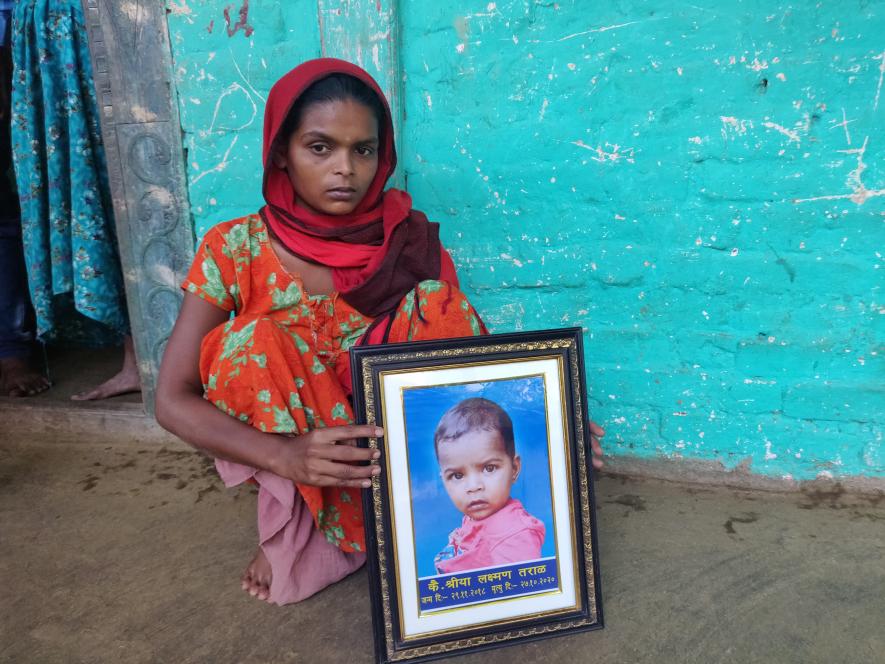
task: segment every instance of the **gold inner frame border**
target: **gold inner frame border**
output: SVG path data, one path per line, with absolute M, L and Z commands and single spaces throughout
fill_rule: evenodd
M 560 394 L 564 393 L 564 368 L 560 354 L 536 357 L 524 357 L 506 361 L 478 361 L 433 367 L 432 371 L 438 371 L 487 365 L 516 364 L 544 360 L 554 360 L 557 364 L 557 376 L 560 386 Z M 568 485 L 569 515 L 574 515 L 571 480 L 569 446 L 570 441 L 564 405 L 561 400 L 562 433 Z M 554 612 L 550 611 L 540 614 L 527 614 L 511 619 L 489 621 L 471 624 L 469 628 L 478 628 L 492 624 L 502 624 L 529 619 L 533 615 L 547 615 L 578 610 L 581 604 L 577 603 Z M 550 449 L 549 400 L 545 383 L 544 390 L 545 415 L 547 435 L 548 474 L 550 490 L 551 508 L 553 504 L 553 480 Z M 533 594 L 482 602 L 482 606 L 519 601 L 562 592 L 561 577 L 556 589 Z M 381 411 L 386 412 L 383 384 L 386 374 L 400 375 L 432 370 L 425 368 L 379 371 L 379 382 L 381 386 Z M 399 606 L 405 605 L 400 583 L 399 554 L 395 537 L 393 537 L 394 555 L 394 575 Z M 412 636 L 402 636 L 403 641 L 423 639 L 465 629 L 460 628 L 425 632 Z M 570 522 L 572 537 L 570 541 L 573 565 L 573 579 L 578 578 L 576 545 L 572 518 Z M 495 382 L 534 377 L 545 378 L 545 373 L 520 373 L 505 378 L 493 379 L 485 382 Z M 479 381 L 460 381 L 452 383 L 440 383 L 424 387 L 400 388 L 401 402 L 405 389 L 423 389 L 475 383 Z M 431 612 L 436 615 L 475 608 L 475 604 L 458 606 Z M 556 510 L 552 509 L 555 552 L 559 553 L 558 534 L 556 527 Z M 388 505 L 393 506 L 392 482 L 388 482 Z M 396 532 L 395 510 L 390 509 L 391 529 Z M 399 616 L 400 635 L 404 634 L 405 630 L 402 611 Z M 406 428 L 406 464 L 409 468 L 408 432 Z M 409 510 L 413 535 L 415 531 L 414 512 Z M 389 445 L 385 447 L 387 467 L 390 467 Z M 418 616 L 422 613 L 419 605 Z M 412 479 L 409 475 L 409 488 Z M 404 403 L 400 407 L 404 412 Z M 415 560 L 415 569 L 419 568 Z

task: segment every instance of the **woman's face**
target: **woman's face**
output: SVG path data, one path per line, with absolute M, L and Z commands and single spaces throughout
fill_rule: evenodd
M 377 172 L 379 140 L 377 119 L 370 108 L 353 99 L 312 104 L 304 109 L 299 125 L 290 137 L 287 145 L 274 153 L 273 160 L 276 166 L 286 171 L 296 195 L 296 203 L 315 213 L 330 215 L 345 215 L 351 213 L 363 199 Z

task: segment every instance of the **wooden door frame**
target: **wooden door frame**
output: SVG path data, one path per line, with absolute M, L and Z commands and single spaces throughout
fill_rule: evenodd
M 112 0 L 82 0 L 97 96 L 130 322 L 142 385 L 146 412 L 153 413 L 157 371 L 183 296 L 179 288 L 193 257 L 194 239 L 187 194 L 184 156 L 164 3 L 159 1 L 119 3 Z

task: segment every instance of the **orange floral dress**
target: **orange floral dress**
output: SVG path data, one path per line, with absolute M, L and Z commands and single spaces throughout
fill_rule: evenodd
M 372 322 L 337 295 L 306 295 L 299 277 L 286 271 L 272 248 L 264 221 L 256 214 L 217 225 L 206 234 L 182 288 L 234 315 L 228 321 L 211 331 L 201 343 L 200 370 L 206 399 L 223 411 L 263 431 L 290 434 L 306 433 L 316 428 L 354 423 L 349 397 L 349 351 Z M 402 299 L 390 328 L 389 342 L 472 336 L 486 333 L 483 323 L 463 294 L 454 286 L 442 281 L 424 281 Z M 365 548 L 361 503 L 358 489 L 297 485 L 319 531 L 343 552 L 362 552 Z

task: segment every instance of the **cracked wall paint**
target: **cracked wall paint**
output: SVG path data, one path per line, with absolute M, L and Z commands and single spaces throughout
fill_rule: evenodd
M 615 453 L 714 460 L 762 474 L 800 479 L 848 475 L 885 476 L 882 434 L 885 418 L 882 274 L 885 214 L 885 102 L 880 101 L 885 68 L 885 1 L 874 0 L 850 9 L 789 3 L 625 2 L 588 11 L 580 0 L 557 2 L 448 0 L 438 3 L 385 3 L 383 11 L 398 11 L 405 115 L 401 164 L 415 203 L 443 225 L 443 238 L 452 249 L 466 290 L 495 331 L 577 325 L 584 326 L 592 415 L 609 426 L 608 449 Z M 263 98 L 275 78 L 300 60 L 318 55 L 326 42 L 350 38 L 340 22 L 321 40 L 320 27 L 333 2 L 248 2 L 249 37 L 241 29 L 228 38 L 223 10 L 236 20 L 241 3 L 173 0 L 169 17 L 190 166 L 190 192 L 197 231 L 260 205 L 260 129 Z M 387 42 L 367 1 L 349 15 L 363 64 L 378 67 L 372 48 Z
M 215 223 L 257 209 L 262 201 L 260 193 L 262 121 L 267 92 L 280 75 L 303 60 L 321 55 L 316 2 L 291 0 L 284 5 L 266 0 L 242 0 L 223 2 L 212 0 L 174 0 L 167 3 L 169 25 L 187 164 L 189 195 L 196 232 L 200 236 Z

